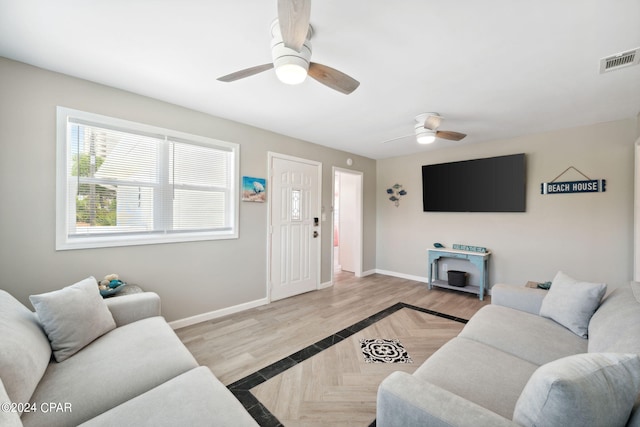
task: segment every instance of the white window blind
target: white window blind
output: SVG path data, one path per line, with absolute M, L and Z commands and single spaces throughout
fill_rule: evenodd
M 143 244 L 228 238 L 237 238 L 238 189 L 237 185 L 238 145 L 65 108 L 58 107 L 58 187 L 57 249 L 62 249 Z

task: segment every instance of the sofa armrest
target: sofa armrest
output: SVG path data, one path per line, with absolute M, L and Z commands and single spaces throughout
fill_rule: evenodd
M 479 405 L 428 382 L 420 380 L 406 372 L 396 371 L 386 378 L 379 387 L 377 397 L 377 412 L 376 425 L 380 427 L 401 427 L 424 426 L 444 427 L 461 426 L 488 427 L 513 427 L 517 424 Z
M 132 294 L 114 297 L 105 299 L 105 302 L 112 314 L 117 326 L 118 327 L 146 318 L 158 316 L 161 314 L 160 302 L 160 298 L 155 292 L 144 292 L 142 293 Z
M 1 379 L 0 380 L 0 426 L 7 427 L 22 427 L 22 423 L 18 412 L 13 410 L 11 407 L 7 408 L 6 405 L 12 403 L 5 389 Z M 25 401 L 20 403 L 26 403 Z M 17 403 L 19 402 L 12 402 Z
M 546 290 L 534 288 L 530 288 L 523 286 L 519 286 L 500 284 L 496 284 L 491 289 L 491 300 L 492 304 L 500 305 L 538 315 L 544 298 L 547 294 Z

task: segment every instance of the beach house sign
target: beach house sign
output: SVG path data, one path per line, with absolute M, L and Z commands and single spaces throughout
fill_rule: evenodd
M 606 179 L 598 179 L 592 180 L 572 166 L 568 168 L 561 174 L 552 181 L 541 183 L 541 194 L 556 194 L 581 193 L 606 192 Z M 573 169 L 588 179 L 585 180 L 560 182 L 556 181 L 562 175 L 570 169 Z
M 565 182 L 553 182 L 541 183 L 541 194 L 554 194 L 577 193 L 600 192 L 606 191 L 606 179 L 597 179 L 595 180 L 569 181 Z

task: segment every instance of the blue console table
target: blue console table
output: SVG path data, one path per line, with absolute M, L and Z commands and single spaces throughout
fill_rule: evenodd
M 489 279 L 489 265 L 488 263 L 491 252 L 489 250 L 485 253 L 473 252 L 458 250 L 436 249 L 428 249 L 428 256 L 429 267 L 428 274 L 428 288 L 431 289 L 435 286 L 450 289 L 471 293 L 479 295 L 479 299 L 483 300 L 485 292 Z M 440 280 L 438 272 L 438 262 L 440 258 L 451 258 L 468 260 L 473 265 L 478 268 L 480 275 L 480 286 L 469 285 L 462 287 L 458 287 L 449 285 L 447 280 Z

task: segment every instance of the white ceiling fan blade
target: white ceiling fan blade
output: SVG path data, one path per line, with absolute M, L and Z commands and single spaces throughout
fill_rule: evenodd
M 380 142 L 383 144 L 394 141 L 410 137 L 415 137 L 415 134 L 408 134 L 410 135 L 406 135 L 394 138 Z
M 237 71 L 233 73 L 217 78 L 218 81 L 226 82 L 230 82 L 254 75 L 259 73 L 273 68 L 273 63 L 268 63 L 264 64 Z
M 435 130 L 440 126 L 442 119 L 442 117 L 438 115 L 430 115 L 425 119 L 424 128 L 431 130 Z
M 286 47 L 293 49 L 300 52 L 308 34 L 309 28 L 311 4 L 311 0 L 278 0 L 278 18 L 283 41 Z

